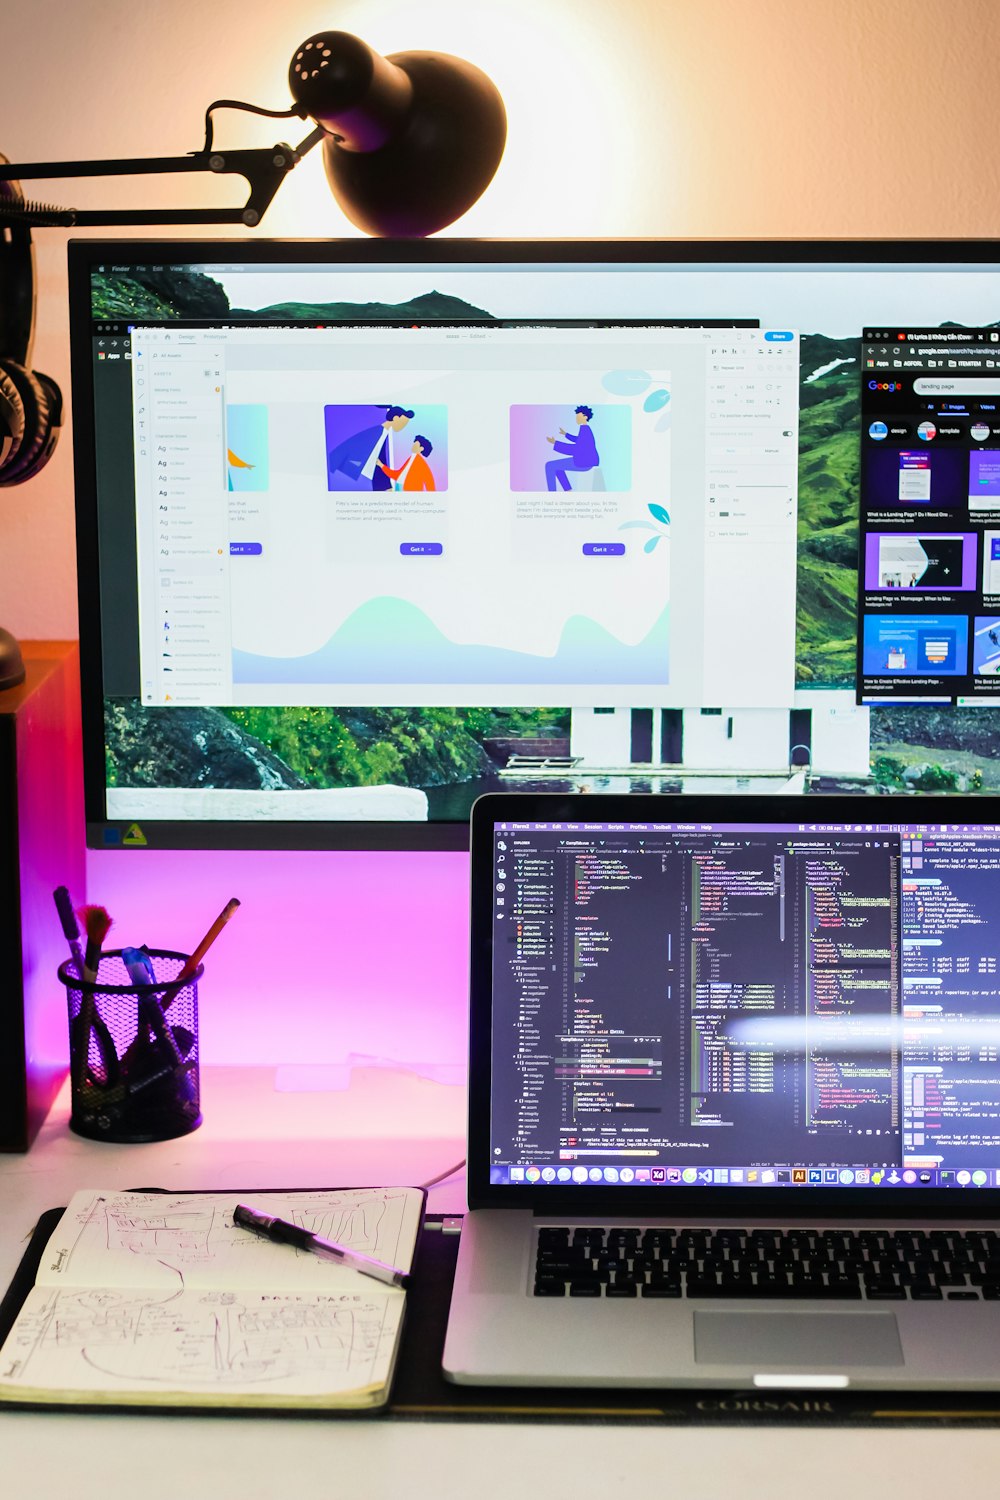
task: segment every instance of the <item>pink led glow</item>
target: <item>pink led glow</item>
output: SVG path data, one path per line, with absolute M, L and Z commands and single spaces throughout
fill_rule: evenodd
M 88 855 L 88 900 L 105 905 L 115 920 L 108 943 L 192 950 L 231 895 L 240 898 L 241 907 L 208 954 L 199 993 L 201 1056 L 204 1065 L 336 1065 L 356 1054 L 449 1081 L 461 1075 L 466 1060 L 468 857 L 460 853 L 93 851 Z

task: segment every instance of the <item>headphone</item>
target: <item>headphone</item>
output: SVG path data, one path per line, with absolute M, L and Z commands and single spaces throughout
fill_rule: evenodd
M 35 476 L 51 458 L 62 422 L 63 400 L 59 388 L 49 376 L 30 368 L 34 326 L 35 298 L 34 253 L 29 226 L 15 216 L 17 207 L 24 202 L 19 183 L 0 181 L 0 487 L 21 483 Z M 16 210 L 10 218 L 4 214 L 4 208 Z

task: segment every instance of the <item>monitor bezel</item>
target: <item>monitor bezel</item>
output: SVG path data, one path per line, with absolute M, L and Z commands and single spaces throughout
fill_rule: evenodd
M 700 1188 L 537 1184 L 521 1186 L 489 1182 L 492 1070 L 493 822 L 684 821 L 762 824 L 805 821 L 794 813 L 808 805 L 808 822 L 845 823 L 848 806 L 867 821 L 913 821 L 926 825 L 957 822 L 1000 826 L 1000 797 L 971 798 L 943 795 L 897 798 L 810 797 L 807 801 L 769 796 L 679 795 L 656 793 L 568 795 L 489 793 L 476 800 L 470 821 L 471 843 L 470 1003 L 467 1190 L 469 1208 L 533 1209 L 540 1216 L 589 1217 L 598 1214 L 630 1219 L 696 1217 L 700 1223 L 722 1215 L 751 1219 L 892 1220 L 1000 1218 L 1000 1188 L 973 1188 L 771 1187 L 737 1188 L 708 1185 Z
M 303 264 L 445 264 L 547 266 L 554 264 L 593 265 L 683 266 L 696 263 L 819 265 L 868 264 L 1000 264 L 1000 239 L 796 239 L 716 240 L 602 239 L 572 240 L 490 239 L 372 240 L 354 239 L 71 239 L 68 244 L 69 311 L 86 839 L 89 848 L 127 848 L 122 836 L 132 820 L 107 817 L 104 735 L 94 388 L 90 341 L 92 326 L 90 272 L 107 261 L 183 265 L 238 261 L 251 264 L 285 259 Z M 191 849 L 410 850 L 458 851 L 467 847 L 468 821 L 235 821 L 142 819 L 143 847 Z

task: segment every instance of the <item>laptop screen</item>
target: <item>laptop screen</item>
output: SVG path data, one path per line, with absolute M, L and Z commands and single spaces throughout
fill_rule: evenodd
M 771 822 L 737 820 L 731 803 L 723 821 L 492 821 L 492 997 L 489 1182 L 496 1186 L 622 1189 L 688 1188 L 997 1188 L 1000 1182 L 1000 826 L 906 821 L 896 800 L 883 821 L 816 823 L 787 812 L 780 799 Z

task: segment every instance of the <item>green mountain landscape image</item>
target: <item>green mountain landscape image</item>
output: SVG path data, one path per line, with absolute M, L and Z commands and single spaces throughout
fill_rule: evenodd
M 453 296 L 432 291 L 400 303 L 393 304 L 376 302 L 358 303 L 338 302 L 328 303 L 284 302 L 253 310 L 233 308 L 233 316 L 246 316 L 264 320 L 356 323 L 388 320 L 392 321 L 411 320 L 415 322 L 494 321 L 489 313 Z
M 205 274 L 178 267 L 151 268 L 137 267 L 127 272 L 95 272 L 92 278 L 92 313 L 94 318 L 165 321 L 218 317 L 283 322 L 307 321 L 311 323 L 357 323 L 387 321 L 495 321 L 490 313 L 456 297 L 433 290 L 399 303 L 309 302 L 290 300 L 253 309 L 232 307 L 223 285 Z
M 851 686 L 855 675 L 858 454 L 860 399 L 858 387 L 859 339 L 834 339 L 818 333 L 801 336 L 801 390 L 798 555 L 797 679 L 802 686 Z M 489 311 L 434 289 L 400 303 L 287 300 L 256 309 L 231 308 L 224 287 L 204 273 L 166 267 L 94 275 L 92 299 L 94 318 L 147 317 L 155 320 L 242 316 L 292 322 L 447 321 L 494 321 Z
M 801 378 L 800 395 L 796 674 L 799 685 L 850 687 L 855 682 L 856 657 L 860 398 L 859 377 L 860 339 L 833 339 L 817 333 L 801 336 Z
M 135 700 L 108 705 L 107 740 L 109 779 L 113 785 L 152 784 L 143 743 L 165 736 L 159 764 L 174 766 L 177 785 L 256 785 L 337 786 L 394 783 L 421 787 L 456 785 L 483 775 L 489 764 L 484 745 L 515 739 L 566 743 L 570 731 L 568 709 L 477 710 L 344 708 L 201 709 L 183 719 L 177 710 L 146 709 Z M 801 334 L 796 661 L 796 686 L 809 689 L 852 689 L 855 683 L 860 443 L 860 338 L 836 338 L 814 331 Z M 257 309 L 231 308 L 225 289 L 214 278 L 181 266 L 94 275 L 92 297 L 94 318 L 161 321 L 240 318 L 317 323 L 498 321 L 486 310 L 433 288 L 399 303 L 282 301 Z M 980 787 L 1000 792 L 1000 774 L 990 716 L 979 710 L 898 705 L 871 710 L 872 765 L 877 781 L 886 788 L 940 791 Z M 206 759 L 194 746 L 213 744 L 218 754 Z

